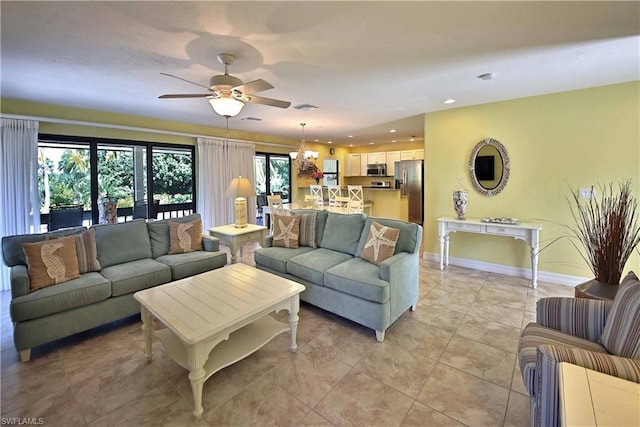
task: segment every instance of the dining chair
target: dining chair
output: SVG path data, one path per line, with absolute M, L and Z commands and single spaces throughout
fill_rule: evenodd
M 338 185 L 329 185 L 327 186 L 328 192 L 328 205 L 331 206 L 338 206 L 336 199 L 336 197 L 341 197 L 342 195 L 341 187 Z
M 310 185 L 310 194 L 315 197 L 316 203 L 319 206 L 323 206 L 324 204 L 323 187 L 322 185 Z
M 317 208 L 319 204 L 318 196 L 316 195 L 305 195 L 305 197 L 301 207 L 306 208 Z
M 363 213 L 364 203 L 363 194 L 363 190 L 361 185 L 348 185 L 348 200 L 347 213 Z
M 286 215 L 286 210 L 284 209 L 282 197 L 279 195 L 271 195 L 267 197 L 267 201 L 270 213 L 270 230 L 273 231 L 273 221 L 271 220 L 273 215 Z

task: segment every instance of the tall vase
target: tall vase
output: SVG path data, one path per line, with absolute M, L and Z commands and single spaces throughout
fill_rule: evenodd
M 100 198 L 98 201 L 99 215 L 99 224 L 116 223 L 117 221 L 117 203 L 118 199 L 110 196 Z
M 457 215 L 457 220 L 466 220 L 465 215 L 467 207 L 468 199 L 468 192 L 459 190 L 453 192 L 453 199 L 454 209 Z
M 320 179 L 318 178 L 315 179 L 316 185 L 320 184 L 319 183 Z

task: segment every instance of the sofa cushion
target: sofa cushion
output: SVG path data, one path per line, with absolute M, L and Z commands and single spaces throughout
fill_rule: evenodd
M 80 277 L 78 266 L 78 261 L 74 236 L 67 236 L 55 239 L 32 243 L 24 243 L 23 246 L 27 261 L 30 284 L 30 292 L 49 286 L 61 283 Z
M 140 219 L 129 222 L 113 224 L 100 224 L 91 226 L 95 230 L 98 259 L 103 269 L 112 266 L 128 262 L 146 258 L 151 258 L 151 247 L 146 223 L 144 219 Z
M 149 258 L 150 259 L 143 259 L 106 267 L 101 270 L 101 274 L 111 281 L 111 293 L 114 297 L 131 293 L 165 283 L 172 281 L 171 269 L 168 265 L 158 262 Z
M 300 214 L 304 214 L 315 213 L 316 215 L 315 231 L 316 235 L 315 244 L 316 242 L 316 247 L 319 247 L 321 243 L 327 219 L 329 212 L 325 210 L 301 209 L 291 210 L 291 213 L 296 215 Z
M 151 245 L 152 257 L 154 259 L 160 256 L 168 254 L 170 246 L 170 239 L 169 222 L 189 222 L 201 218 L 199 214 L 193 214 L 184 217 L 168 219 L 167 220 L 151 221 L 147 222 L 147 226 Z
M 390 296 L 389 282 L 383 280 L 379 278 L 379 267 L 371 263 L 358 258 L 357 257 L 337 265 L 327 270 L 324 275 L 324 286 L 328 287 L 353 296 L 378 303 L 384 303 L 388 301 Z
M 321 248 L 290 258 L 287 262 L 287 272 L 317 285 L 324 285 L 324 272 L 336 265 L 346 261 L 353 257 L 345 253 L 322 248 Z
M 11 302 L 11 316 L 14 323 L 38 318 L 105 300 L 111 296 L 111 283 L 99 273 L 87 273 L 75 279 L 53 286 L 41 289 L 24 296 L 14 298 Z
M 271 270 L 276 271 L 283 274 L 287 274 L 287 261 L 291 258 L 298 255 L 313 251 L 313 249 L 309 247 L 299 247 L 295 249 L 276 247 L 269 247 L 265 248 L 259 248 L 254 251 L 254 255 L 255 263 L 258 265 L 264 266 Z
M 8 236 L 2 236 L 2 253 L 5 264 L 10 267 L 18 265 L 27 265 L 26 257 L 22 245 L 24 243 L 32 243 L 80 233 L 87 229 L 84 227 L 75 227 L 73 228 L 63 229 L 52 232 L 35 234 L 27 234 Z
M 518 353 L 519 366 L 523 377 L 525 387 L 532 397 L 535 393 L 536 384 L 535 383 L 537 348 L 542 345 L 554 345 L 566 347 L 573 347 L 596 352 L 606 353 L 606 349 L 597 343 L 561 332 L 541 325 L 536 323 L 529 323 L 523 331 L 519 342 Z
M 385 260 L 393 256 L 399 234 L 399 229 L 384 226 L 375 221 L 372 221 L 367 234 L 367 241 L 366 241 L 362 251 L 361 258 L 376 265 L 380 265 Z
M 97 258 L 97 251 L 95 239 L 95 229 L 90 229 L 79 234 L 74 235 L 78 262 L 78 266 L 80 274 L 101 270 L 101 266 Z
M 363 227 L 365 222 L 365 216 L 362 214 L 342 214 L 330 212 L 328 215 L 321 244 L 320 247 L 337 251 L 352 255 L 356 253 L 361 236 Z
M 601 337 L 601 342 L 606 349 L 614 355 L 629 358 L 640 359 L 640 282 L 633 272 L 629 272 L 620 284 L 604 327 Z
M 299 229 L 300 221 L 300 216 L 289 216 L 273 215 L 273 221 L 274 221 L 272 245 L 275 247 L 298 248 L 300 228 Z
M 397 229 L 399 230 L 399 236 L 394 251 L 394 255 L 400 252 L 414 253 L 418 251 L 422 242 L 422 228 L 416 224 L 393 219 L 381 218 L 370 218 L 365 219 L 364 230 L 369 230 L 372 222 L 374 221 L 384 226 Z M 362 252 L 367 241 L 368 233 L 362 233 L 355 256 L 360 257 L 362 256 Z
M 164 255 L 157 258 L 156 261 L 168 265 L 171 269 L 172 279 L 176 280 L 222 267 L 227 263 L 227 254 L 224 252 L 215 252 L 196 251 L 187 253 L 168 255 Z
M 186 253 L 195 251 L 199 251 L 203 249 L 202 236 L 202 223 L 200 219 L 186 222 L 169 221 L 170 246 L 168 254 L 173 254 Z
M 292 212 L 292 215 L 298 216 L 300 218 L 299 235 L 299 241 L 298 239 L 299 246 L 308 246 L 314 249 L 317 248 L 316 239 L 316 212 L 303 214 Z

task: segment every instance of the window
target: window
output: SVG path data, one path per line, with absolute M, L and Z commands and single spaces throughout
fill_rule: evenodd
M 49 135 L 40 135 L 39 148 L 39 186 L 41 214 L 41 222 L 45 232 L 51 207 L 82 204 L 84 209 L 83 226 L 99 222 L 99 200 L 107 196 L 117 199 L 117 221 L 122 222 L 137 218 L 147 218 L 160 219 L 187 215 L 195 211 L 195 147 L 130 141 Z
M 290 160 L 288 155 L 261 153 L 257 153 L 254 157 L 254 162 L 256 185 L 256 192 L 258 195 L 281 194 L 284 202 L 290 202 L 291 192 L 291 169 Z

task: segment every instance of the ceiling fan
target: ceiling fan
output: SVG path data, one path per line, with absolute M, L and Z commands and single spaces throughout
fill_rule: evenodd
M 291 102 L 262 97 L 252 94 L 258 92 L 274 88 L 271 84 L 262 79 L 258 79 L 244 84 L 239 78 L 228 74 L 228 66 L 234 62 L 235 58 L 232 54 L 221 53 L 217 55 L 218 61 L 225 66 L 225 71 L 223 75 L 216 75 L 211 78 L 209 87 L 166 73 L 160 73 L 207 89 L 210 92 L 199 94 L 167 94 L 159 96 L 160 99 L 181 98 L 209 98 L 209 102 L 216 113 L 221 116 L 227 117 L 233 117 L 240 113 L 243 107 L 245 102 L 249 102 L 282 108 L 288 108 L 291 104 Z

